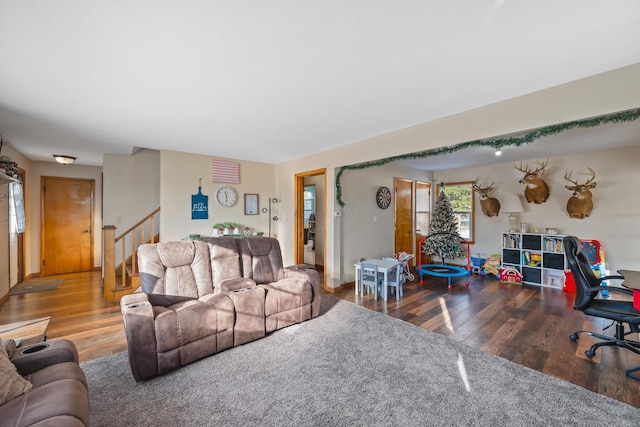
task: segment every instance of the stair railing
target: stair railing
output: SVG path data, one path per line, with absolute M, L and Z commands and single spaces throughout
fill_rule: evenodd
M 126 283 L 127 271 L 127 263 L 130 261 L 132 275 L 137 273 L 137 247 L 143 243 L 155 243 L 158 235 L 157 226 L 159 222 L 160 209 L 159 207 L 153 211 L 127 230 L 119 235 L 115 236 L 116 226 L 108 225 L 103 226 L 103 292 L 105 301 L 118 301 L 121 293 L 126 294 L 134 290 Z M 116 279 L 119 269 L 123 284 L 118 288 Z

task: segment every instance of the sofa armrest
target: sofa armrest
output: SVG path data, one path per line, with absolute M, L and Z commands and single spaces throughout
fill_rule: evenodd
M 76 347 L 71 341 L 64 339 L 56 339 L 15 349 L 11 361 L 16 367 L 18 372 L 23 376 L 29 375 L 46 367 L 61 363 L 70 362 L 78 363 L 78 355 Z
M 133 305 L 140 302 L 149 302 L 148 294 L 141 292 L 137 293 L 134 293 L 123 296 L 120 301 L 121 309 L 125 307 Z
M 225 292 L 232 292 L 244 289 L 256 287 L 256 282 L 252 279 L 244 278 L 241 277 L 237 278 L 232 278 L 226 279 L 215 285 L 220 291 Z
M 2 344 L 6 353 L 7 353 L 8 357 L 11 358 L 15 349 L 17 345 L 14 339 L 5 339 L 7 340 L 2 340 Z
M 121 300 L 121 310 L 123 317 L 130 367 L 135 380 L 139 381 L 157 376 L 158 372 L 157 347 L 153 308 L 145 293 L 137 293 L 124 296 Z
M 311 316 L 315 317 L 319 316 L 321 299 L 321 290 L 320 279 L 318 273 L 315 269 L 309 268 L 304 264 L 287 267 L 283 269 L 285 278 L 305 278 L 311 284 L 313 291 L 313 297 L 311 305 L 312 311 Z

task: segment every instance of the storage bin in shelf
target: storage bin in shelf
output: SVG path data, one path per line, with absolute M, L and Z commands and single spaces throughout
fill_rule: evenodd
M 565 282 L 565 275 L 564 270 L 550 269 L 543 269 L 543 280 L 542 284 L 546 286 L 563 289 Z

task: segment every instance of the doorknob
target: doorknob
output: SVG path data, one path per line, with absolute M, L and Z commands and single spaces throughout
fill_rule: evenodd
M 86 229 L 82 232 L 85 233 L 89 233 L 90 230 L 88 229 Z

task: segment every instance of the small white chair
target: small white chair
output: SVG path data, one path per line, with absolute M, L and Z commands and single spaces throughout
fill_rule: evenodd
M 380 277 L 378 273 L 378 269 L 377 265 L 361 262 L 359 272 L 359 280 L 360 294 L 364 296 L 364 291 L 366 287 L 367 292 L 374 292 L 374 299 L 377 299 L 378 294 L 378 290 L 381 285 L 381 281 Z

